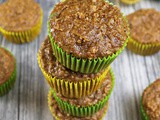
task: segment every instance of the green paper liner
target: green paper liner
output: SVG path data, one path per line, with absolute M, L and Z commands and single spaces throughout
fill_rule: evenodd
M 142 120 L 150 120 L 147 114 L 144 109 L 142 102 L 142 98 L 140 101 L 140 108 L 141 116 Z
M 48 28 L 48 33 L 52 46 L 52 48 L 54 52 L 54 54 L 57 59 L 61 64 L 69 69 L 70 69 L 77 72 L 86 73 L 96 73 L 104 69 L 105 68 L 107 68 L 115 59 L 124 49 L 126 47 L 129 37 L 129 33 L 127 33 L 128 38 L 126 40 L 122 47 L 123 48 L 121 48 L 115 53 L 114 53 L 111 55 L 107 57 L 100 58 L 94 59 L 95 58 L 91 59 L 88 59 L 78 58 L 74 56 L 71 54 L 66 53 L 65 51 L 56 44 L 52 36 L 50 30 L 51 32 L 50 28 L 51 30 L 50 26 L 50 22 L 49 22 L 51 17 L 53 17 L 53 15 L 52 14 L 49 18 L 47 26 Z M 123 14 L 123 18 L 126 20 L 127 24 L 128 22 L 125 16 Z M 112 6 L 112 3 L 108 3 L 111 4 Z
M 134 4 L 140 1 L 141 0 L 121 0 L 123 3 L 128 4 Z
M 43 68 L 41 64 L 41 58 L 39 54 L 38 55 L 38 63 L 41 70 L 44 76 L 48 83 L 51 87 L 52 88 L 53 88 L 56 93 L 59 93 L 68 98 L 81 98 L 86 96 L 92 93 L 98 89 L 101 84 L 105 79 L 104 79 L 110 68 L 109 66 L 100 76 L 96 77 L 98 78 L 91 79 L 80 81 L 72 81 L 72 82 L 65 79 L 59 79 L 55 77 L 53 77 L 46 72 Z
M 132 38 L 130 38 L 128 42 L 127 48 L 133 52 L 137 54 L 146 56 L 147 55 L 151 55 L 157 53 L 159 50 L 160 52 L 160 43 L 146 44 L 140 43 L 135 40 Z
M 53 106 L 52 99 L 52 95 L 53 95 L 51 91 L 51 89 L 48 94 L 48 106 L 53 116 L 56 120 L 61 120 L 56 114 L 57 110 L 56 112 L 54 108 L 53 110 L 52 104 Z M 108 109 L 108 101 L 104 106 L 104 114 L 103 112 L 102 116 L 100 120 L 103 120 L 104 116 L 105 116 Z M 58 105 L 56 102 L 57 106 L 58 106 Z M 79 119 L 80 119 L 80 118 L 79 117 Z M 83 117 L 83 119 L 84 119 L 84 118 Z
M 43 11 L 41 10 L 40 20 L 38 22 L 34 27 L 29 30 L 21 31 L 14 31 L 6 30 L 1 27 L 0 26 L 0 31 L 5 38 L 9 41 L 13 43 L 20 44 L 33 41 L 39 34 L 40 33 L 43 19 Z
M 55 99 L 58 104 L 58 105 L 62 110 L 71 115 L 77 117 L 84 117 L 91 116 L 103 108 L 107 102 L 113 90 L 115 81 L 115 78 L 113 73 L 111 69 L 110 71 L 112 79 L 112 88 L 110 90 L 108 95 L 101 100 L 99 101 L 95 104 L 87 106 L 83 106 L 81 107 L 75 105 L 71 105 L 71 104 L 67 102 L 62 100 L 62 99 L 57 96 L 53 89 L 51 89 L 51 93 L 52 92 Z
M 16 67 L 16 63 L 14 69 L 14 70 L 12 74 L 8 80 L 2 84 L 0 86 L 0 96 L 2 96 L 9 92 L 13 86 L 15 82 L 16 78 L 16 74 L 17 72 Z M 15 57 L 10 53 L 11 52 L 6 49 L 13 57 Z M 4 49 L 5 49 L 5 48 L 4 47 Z

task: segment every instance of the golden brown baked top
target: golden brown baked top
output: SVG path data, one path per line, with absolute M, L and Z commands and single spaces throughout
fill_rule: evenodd
M 47 37 L 45 41 L 43 42 L 39 51 L 40 60 L 42 67 L 45 71 L 45 72 L 53 77 L 59 78 L 60 79 L 64 79 L 70 81 L 81 81 L 89 79 L 93 79 L 100 76 L 104 71 L 103 69 L 101 72 L 93 74 L 94 73 L 90 74 L 84 74 L 77 72 L 72 71 L 69 69 L 68 69 L 62 65 L 58 62 L 53 54 L 53 52 L 49 38 Z
M 114 53 L 120 49 L 123 45 L 126 39 L 127 39 L 128 27 L 126 21 L 123 17 L 118 7 L 115 6 L 108 3 L 103 0 L 65 0 L 64 2 L 60 2 L 60 3 L 56 5 L 51 13 L 50 22 L 50 31 L 52 35 L 54 40 L 58 45 L 60 47 L 69 54 L 70 53 L 71 53 L 75 56 L 81 58 L 96 58 L 101 57 L 99 58 L 106 57 Z
M 131 33 L 130 33 L 132 38 L 137 41 L 141 43 L 160 43 L 160 12 L 159 12 L 154 9 L 141 9 L 127 16 L 127 18 L 129 22 Z
M 10 52 L 5 49 L 1 47 L 0 48 L 0 85 L 4 83 L 8 80 L 9 80 L 9 79 L 11 76 L 14 70 L 15 66 L 15 60 L 13 56 L 12 56 Z
M 103 116 L 105 113 L 105 112 L 108 107 L 108 102 L 106 106 L 92 116 L 88 117 L 82 117 L 84 118 L 80 117 L 75 117 L 68 114 L 64 113 L 64 111 L 63 111 L 59 108 L 57 103 L 53 97 L 52 93 L 51 95 L 50 93 L 49 100 L 49 106 L 50 106 L 53 113 L 53 114 L 61 120 L 101 120 Z
M 29 30 L 39 22 L 42 11 L 39 5 L 33 0 L 10 0 L 6 2 L 5 2 L 0 5 L 0 27 L 8 31 L 20 31 Z
M 151 120 L 160 120 L 160 78 L 158 79 L 148 87 L 147 87 L 143 93 L 142 100 L 142 104 L 144 108 L 144 109 L 149 117 L 150 119 Z
M 67 102 L 72 105 L 76 105 L 78 107 L 82 107 L 83 105 L 83 107 L 97 104 L 99 101 L 103 100 L 106 96 L 107 94 L 108 96 L 113 86 L 112 79 L 110 73 L 108 73 L 105 79 L 99 89 L 90 95 L 86 97 L 78 99 L 70 99 L 62 96 L 61 94 L 57 93 L 57 96 L 62 99 L 62 100 Z

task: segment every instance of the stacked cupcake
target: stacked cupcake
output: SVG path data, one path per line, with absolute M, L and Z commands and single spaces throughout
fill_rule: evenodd
M 51 111 L 54 117 L 61 120 L 81 119 L 98 120 L 102 119 L 108 107 L 108 100 L 110 96 L 114 86 L 114 77 L 113 72 L 110 67 L 110 65 L 113 61 L 122 51 L 126 45 L 128 36 L 128 27 L 127 23 L 125 19 L 118 8 L 103 0 L 67 0 L 57 4 L 52 11 L 48 21 L 48 31 L 49 35 L 43 43 L 39 51 L 38 56 L 38 62 L 41 69 L 51 88 L 48 98 L 48 103 Z

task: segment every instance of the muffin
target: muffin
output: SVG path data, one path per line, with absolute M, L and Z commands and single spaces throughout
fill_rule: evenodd
M 159 51 L 160 49 L 160 23 L 159 25 L 160 17 L 160 12 L 159 12 L 154 9 L 141 9 L 133 13 L 128 15 L 127 18 L 128 19 L 131 31 L 131 36 L 128 43 L 127 48 L 133 52 L 137 54 L 144 55 L 151 55 Z
M 70 99 L 62 96 L 61 94 L 57 93 L 56 93 L 52 90 L 53 95 L 60 108 L 67 113 L 73 116 L 80 117 L 92 116 L 94 114 L 103 108 L 107 102 L 110 96 L 114 86 L 114 77 L 112 72 L 110 71 L 107 75 L 104 82 L 102 84 L 99 89 L 90 95 L 79 99 Z
M 72 71 L 61 64 L 56 59 L 53 53 L 52 48 L 49 38 L 47 37 L 45 41 L 43 42 L 38 54 L 38 61 L 40 68 L 42 71 L 46 79 L 50 85 L 55 91 L 56 92 L 61 94 L 66 97 L 73 98 L 80 98 L 86 96 L 90 94 L 99 88 L 100 84 L 104 81 L 105 77 L 109 70 L 109 66 L 107 69 L 103 70 L 98 73 L 93 74 L 84 74 Z
M 11 89 L 15 82 L 16 78 L 16 61 L 12 54 L 7 50 L 4 48 L 0 47 L 0 96 L 3 96 L 5 94 Z
M 160 78 L 158 79 L 148 87 L 144 90 L 142 97 L 141 106 L 141 111 L 143 120 L 160 120 Z
M 74 71 L 85 73 L 96 73 L 102 70 L 111 64 L 111 63 L 122 51 L 127 43 L 128 33 L 129 32 L 128 27 L 127 21 L 121 13 L 118 7 L 111 4 L 103 0 L 66 0 L 57 4 L 52 11 L 48 21 L 48 29 L 49 35 L 55 55 L 57 59 L 61 64 Z
M 50 109 L 50 112 L 51 110 L 53 116 L 54 116 L 56 120 L 102 120 L 104 116 L 105 115 L 108 108 L 108 101 L 105 106 L 105 107 L 102 108 L 102 109 L 92 116 L 86 117 L 80 118 L 82 117 L 75 117 L 68 114 L 64 113 L 64 111 L 63 111 L 59 108 L 57 103 L 54 98 L 51 91 L 50 91 L 48 95 L 48 105 Z
M 123 3 L 128 4 L 134 4 L 140 1 L 141 0 L 121 0 Z
M 0 31 L 5 38 L 11 42 L 21 44 L 19 43 L 24 43 L 32 41 L 37 37 L 40 32 L 42 24 L 42 19 L 43 15 L 41 7 L 33 0 L 9 0 L 1 4 L 0 5 Z

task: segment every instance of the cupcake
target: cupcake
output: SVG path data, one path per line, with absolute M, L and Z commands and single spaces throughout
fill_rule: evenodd
M 56 92 L 61 94 L 66 97 L 73 98 L 80 98 L 88 95 L 92 93 L 96 90 L 98 89 L 101 84 L 105 79 L 105 77 L 109 70 L 109 67 L 97 73 L 93 74 L 84 74 L 77 72 L 72 71 L 61 64 L 58 61 L 53 53 L 56 53 L 54 52 L 53 52 L 51 44 L 49 39 L 48 36 L 44 42 L 43 42 L 38 54 L 38 61 L 40 68 L 42 71 L 46 79 L 50 85 L 55 91 Z
M 103 0 L 66 0 L 57 4 L 52 11 L 48 21 L 48 29 L 49 35 L 55 55 L 57 59 L 61 64 L 74 71 L 84 73 L 96 73 L 100 71 L 109 66 L 114 59 L 121 53 L 127 43 L 128 33 L 129 32 L 128 27 L 126 20 L 120 11 L 119 8 Z
M 144 90 L 142 97 L 141 106 L 141 111 L 143 120 L 160 120 L 160 78 L 158 79 L 148 87 Z
M 42 24 L 42 16 L 43 16 L 41 7 L 33 0 L 9 0 L 1 4 L 0 5 L 0 31 L 5 38 L 10 41 L 14 43 L 19 43 L 17 44 L 29 42 L 33 40 L 37 37 L 40 32 Z
M 15 59 L 11 53 L 7 50 L 4 48 L 0 47 L 0 96 L 4 95 L 5 94 L 11 89 L 15 82 L 16 76 L 16 63 Z
M 141 9 L 133 13 L 128 15 L 127 18 L 129 22 L 131 31 L 131 36 L 128 43 L 127 48 L 137 54 L 144 55 L 151 55 L 159 51 L 160 49 L 160 23 L 159 25 L 160 17 L 160 12 L 159 12 L 154 9 Z
M 50 91 L 48 95 L 48 105 L 52 114 L 56 120 L 102 120 L 104 116 L 105 115 L 108 108 L 108 101 L 105 106 L 106 107 L 104 107 L 99 111 L 93 115 L 91 116 L 80 118 L 82 117 L 75 117 L 68 114 L 67 114 L 59 108 L 57 103 L 54 98 L 51 91 Z
M 134 4 L 140 1 L 141 0 L 121 0 L 123 3 L 128 4 Z
M 77 99 L 70 99 L 62 96 L 61 94 L 57 93 L 56 93 L 52 90 L 51 90 L 53 94 L 54 98 L 58 104 L 59 107 L 67 114 L 78 117 L 84 117 L 91 116 L 96 113 L 103 108 L 106 104 L 109 98 L 114 86 L 114 79 L 112 71 L 111 73 L 108 73 L 106 77 L 104 82 L 102 84 L 99 89 L 90 95 L 83 98 Z

